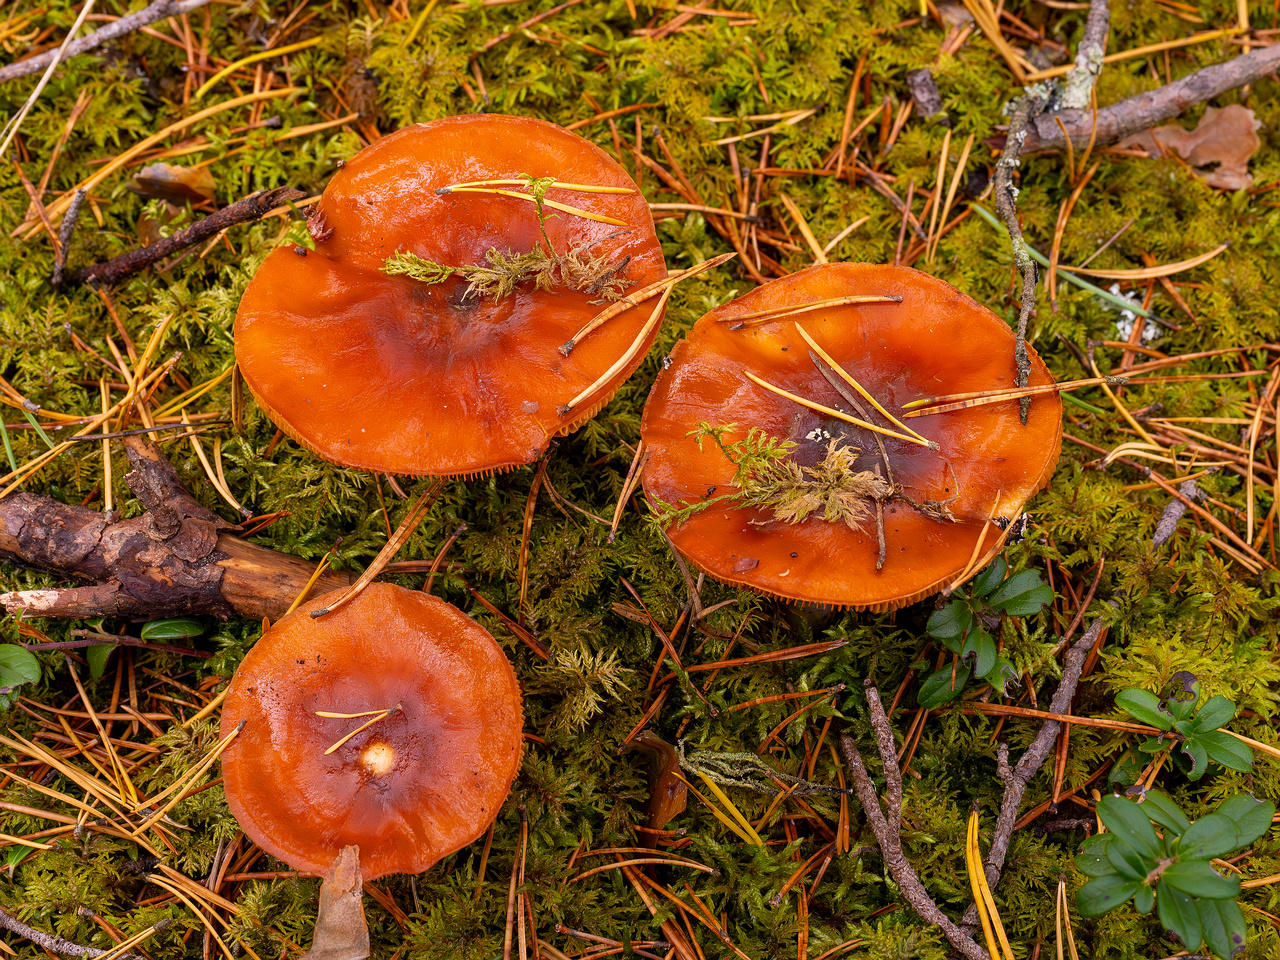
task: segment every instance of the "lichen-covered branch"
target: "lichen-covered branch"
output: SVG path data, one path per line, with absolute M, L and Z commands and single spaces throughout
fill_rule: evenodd
M 0 907 L 0 926 L 30 941 L 45 951 L 73 957 L 95 958 L 111 951 L 81 945 L 33 928 L 19 920 L 14 916 Z M 119 960 L 144 960 L 137 955 L 129 953 L 113 954 Z
M 190 12 L 206 5 L 211 0 L 157 0 L 143 9 L 123 17 L 71 43 L 62 55 L 64 61 L 156 21 Z M 59 56 L 60 52 L 57 47 L 44 53 L 0 68 L 0 83 L 43 71 Z
M 883 767 L 887 810 L 882 810 L 874 785 L 854 740 L 848 733 L 841 737 L 841 749 L 851 770 L 854 787 L 878 843 L 887 869 L 911 908 L 924 920 L 938 927 L 954 949 L 970 960 L 990 960 L 989 954 L 943 913 L 927 892 L 902 850 L 900 831 L 901 824 L 902 784 L 892 729 L 876 689 L 868 680 L 866 691 L 871 721 Z
M 1109 0 L 1090 0 L 1089 12 L 1073 68 L 1066 78 L 1062 101 L 1063 107 L 1074 109 L 1088 108 L 1095 82 L 1101 71 L 1109 33 Z
M 1205 68 L 1158 89 L 1131 97 L 1099 110 L 1097 116 L 1095 147 L 1104 146 L 1173 118 L 1193 107 L 1225 92 L 1244 86 L 1280 69 L 1280 44 L 1272 44 L 1226 62 Z M 1094 129 L 1093 112 L 1087 109 L 1069 109 L 1031 119 L 1027 125 L 1020 151 L 1026 153 L 1064 149 L 1068 135 L 1076 149 L 1087 147 Z
M 994 189 L 997 211 L 1006 224 L 1011 240 L 1015 263 L 1023 279 L 1015 348 L 1016 384 L 1020 387 L 1027 387 L 1031 367 L 1026 346 L 1027 323 L 1035 308 L 1035 289 L 1038 277 L 1036 265 L 1029 252 L 1018 221 L 1016 206 L 1017 189 L 1013 183 L 1013 173 L 1019 164 L 1030 121 L 1040 114 L 1045 104 L 1044 97 L 1033 89 L 1028 91 L 1014 106 L 1009 130 L 1003 153 L 996 166 Z M 1020 421 L 1025 425 L 1030 405 L 1030 398 L 1020 400 Z

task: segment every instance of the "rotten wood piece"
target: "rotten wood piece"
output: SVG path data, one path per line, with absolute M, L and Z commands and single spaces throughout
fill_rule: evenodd
M 1203 69 L 1158 89 L 1131 97 L 1097 111 L 1095 147 L 1106 146 L 1180 115 L 1188 109 L 1230 90 L 1244 86 L 1280 69 L 1280 42 Z M 1026 135 L 1022 145 L 1022 154 L 1064 149 L 1069 136 L 1075 148 L 1082 149 L 1088 145 L 1094 126 L 1092 110 L 1084 109 L 1068 109 L 1030 119 L 1026 126 Z
M 293 187 L 286 186 L 251 194 L 156 242 L 120 255 L 109 260 L 72 271 L 65 279 L 66 283 L 78 284 L 83 283 L 93 286 L 110 285 L 177 252 L 211 237 L 231 226 L 259 219 L 284 203 L 302 198 L 306 193 Z
M 153 442 L 136 435 L 123 440 L 133 469 L 125 479 L 147 511 L 140 517 L 118 521 L 89 508 L 65 504 L 45 496 L 21 492 L 0 501 L 0 558 L 43 569 L 70 578 L 90 581 L 90 585 L 53 589 L 0 593 L 0 603 L 8 614 L 53 617 L 121 617 L 140 620 L 195 614 L 277 619 L 286 611 L 314 573 L 314 564 L 244 540 L 227 532 L 232 526 L 194 500 L 180 484 L 175 470 Z M 350 586 L 353 576 L 331 571 L 320 578 L 313 590 L 318 594 Z

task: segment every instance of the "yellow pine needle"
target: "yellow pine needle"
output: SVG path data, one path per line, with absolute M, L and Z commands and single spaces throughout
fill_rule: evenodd
M 722 803 L 728 812 L 749 836 L 753 843 L 760 846 L 764 846 L 764 842 L 750 822 L 740 811 L 718 784 L 699 771 L 698 776 L 715 797 Z
M 721 146 L 767 135 L 797 124 L 818 112 L 821 106 L 802 110 L 773 125 L 743 134 L 722 138 L 712 141 L 712 145 Z
M 825 264 L 829 262 L 824 251 L 817 241 L 800 209 L 790 197 L 780 192 L 778 196 L 813 254 L 815 264 Z M 946 136 L 950 136 L 949 129 Z
M 306 92 L 305 88 L 290 86 L 245 95 L 214 105 L 171 124 L 154 134 L 143 139 L 111 160 L 83 181 L 75 185 L 45 208 L 52 223 L 67 210 L 76 191 L 80 189 L 90 191 L 130 161 L 171 136 L 198 122 L 230 109 Z M 20 225 L 12 236 L 22 235 L 28 240 L 43 229 L 43 223 L 37 219 L 34 223 Z
M 113 948 L 96 954 L 96 960 L 115 960 L 157 932 L 157 926 L 154 925 L 117 944 Z
M 67 667 L 83 703 L 98 734 L 113 769 L 118 793 L 122 799 L 127 795 L 136 804 L 138 795 L 101 722 L 92 706 L 91 701 L 79 678 L 72 660 L 68 657 L 66 661 Z
M 623 227 L 628 226 L 626 222 L 609 216 L 592 212 L 544 198 L 541 203 L 547 207 L 572 215 L 597 222 Z M 474 187 L 452 187 L 445 190 L 447 194 L 460 193 L 487 194 L 503 196 L 533 202 L 537 201 L 533 195 L 510 190 Z
M 1001 496 L 1001 491 L 997 491 L 996 497 L 987 520 L 983 524 L 973 551 L 968 562 L 957 578 L 943 591 L 943 595 L 947 596 L 964 583 L 967 578 L 971 575 L 982 554 L 982 550 L 987 534 L 999 508 L 999 504 Z M 1003 540 L 1004 532 L 1001 537 Z
M 57 720 L 65 733 L 82 756 L 108 781 L 114 780 L 113 774 L 95 759 L 91 753 L 84 745 L 68 722 L 65 716 L 58 715 Z M 94 783 L 97 787 L 105 792 L 117 803 L 125 803 L 123 797 L 112 795 L 110 785 L 106 783 L 101 783 L 94 778 L 86 777 L 88 781 Z M 80 784 L 87 790 L 97 796 L 98 794 L 86 784 Z
M 159 794 L 149 800 L 149 804 L 153 805 L 170 794 L 175 794 L 162 808 L 149 817 L 132 832 L 135 837 L 140 836 L 148 829 L 164 818 L 184 797 L 185 789 L 206 772 L 241 731 L 247 721 L 242 720 L 238 726 L 224 738 L 193 768 Z
M 554 181 L 547 188 L 552 189 L 564 189 L 583 193 L 594 194 L 629 195 L 634 194 L 636 190 L 629 188 L 579 184 Z M 440 188 L 436 192 L 440 194 L 445 194 L 461 189 L 488 186 L 520 186 L 529 184 L 527 179 L 491 179 L 454 184 Z
M 212 700 L 193 716 L 179 725 L 184 729 L 196 723 L 210 715 L 219 706 L 229 693 L 230 686 L 228 685 Z
M 42 850 L 53 849 L 52 845 L 30 840 L 24 837 L 15 836 L 4 833 L 0 833 L 0 840 L 5 842 Z
M 888 412 L 860 383 L 839 364 L 796 322 L 794 326 L 809 346 L 833 371 L 852 387 L 882 415 L 901 430 L 927 445 L 931 442 L 925 438 Z
M 1128 383 L 1128 377 L 1099 377 L 1021 388 L 963 392 L 922 398 L 902 404 L 903 410 L 915 410 L 921 407 L 954 402 L 989 398 L 993 400 L 1016 399 L 1026 396 L 1033 396 L 1040 393 L 1059 392 L 1096 385 L 1106 382 L 1119 383 Z M 929 409 L 930 413 L 940 411 Z M 918 413 L 909 415 L 924 415 Z
M 572 338 L 559 348 L 562 355 L 568 356 L 581 339 L 615 317 L 661 293 L 665 290 L 677 283 L 719 266 L 736 256 L 736 253 L 728 253 L 712 258 L 683 271 L 678 272 L 651 284 L 607 306 L 578 331 L 574 334 Z
M 385 714 L 390 712 L 390 708 L 384 708 L 355 713 L 342 713 L 322 711 L 315 711 L 313 714 L 319 717 L 333 719 L 352 719 L 380 714 Z
M 332 548 L 322 559 L 304 587 L 294 599 L 284 616 L 291 614 L 304 602 L 319 579 L 329 568 L 332 552 Z
M 630 346 L 601 376 L 567 403 L 557 409 L 557 413 L 562 417 L 566 416 L 576 407 L 594 394 L 615 376 L 627 367 L 640 351 L 645 341 L 662 318 L 664 309 L 675 284 L 670 284 L 663 289 L 658 303 Z
M 251 512 L 246 510 L 231 493 L 220 476 L 220 471 L 216 471 L 208 458 L 198 437 L 193 433 L 189 433 L 187 437 L 211 484 L 223 499 L 228 504 L 245 518 L 252 516 Z M 181 423 L 190 426 L 191 422 L 185 409 L 181 413 Z
M 745 842 L 751 844 L 764 845 L 758 842 L 758 837 L 754 840 L 737 822 L 709 800 L 680 773 L 674 772 L 676 777 L 686 784 L 688 788 L 713 814 L 727 828 Z
M 1014 956 L 995 905 L 986 877 L 979 844 L 979 833 L 978 812 L 976 804 L 970 814 L 966 855 L 971 883 L 991 958 L 1003 960 L 1014 960 Z M 997 940 L 1001 951 L 995 950 Z
M 187 908 L 198 918 L 209 934 L 221 949 L 227 960 L 237 960 L 223 941 L 217 930 L 206 916 L 203 910 L 199 908 L 175 885 L 153 874 L 148 875 L 148 881 L 166 890 L 182 901 Z M 258 956 L 237 937 L 237 942 L 244 946 L 253 957 Z
M 1245 31 L 1237 27 L 1199 33 L 1188 37 L 1138 47 L 1104 56 L 1102 60 L 1103 64 L 1118 62 L 1127 59 L 1146 56 L 1152 53 L 1160 52 L 1234 35 Z M 1026 81 L 1032 83 L 1049 78 L 1066 75 L 1072 68 L 1074 64 L 1067 64 L 1062 66 L 1034 72 L 1027 74 Z
M 159 409 L 155 414 L 156 420 L 174 413 L 203 396 L 230 377 L 236 366 L 233 364 L 222 373 L 210 380 L 194 386 L 169 402 Z
M 732 329 L 753 327 L 779 319 L 824 308 L 854 304 L 873 303 L 900 303 L 903 297 L 895 295 L 852 295 L 826 299 L 800 305 L 775 308 L 724 318 L 718 318 L 718 322 L 733 324 Z
M 374 724 L 401 710 L 402 706 L 398 703 L 395 707 L 381 711 L 359 727 L 344 736 L 325 750 L 324 755 L 330 755 L 340 748 L 352 738 Z
M 192 97 L 193 101 L 199 99 L 220 81 L 243 66 L 263 60 L 303 50 L 317 45 L 323 41 L 323 36 L 318 36 L 302 41 L 279 48 L 270 49 L 258 52 L 237 60 L 216 73 L 196 90 Z
M 940 211 L 943 201 L 943 193 L 946 176 L 946 167 L 949 156 L 952 132 L 949 127 L 945 133 L 935 180 L 935 187 L 932 198 L 932 206 L 929 226 L 926 236 L 926 253 L 931 250 Z
M 1078 960 L 1078 955 L 1071 926 L 1065 881 L 1060 880 L 1056 893 L 1056 960 L 1065 960 L 1063 949 L 1063 930 L 1065 925 L 1066 935 L 1065 939 L 1071 960 Z
M 1131 427 L 1148 443 L 1155 445 L 1155 449 L 1165 449 L 1155 444 L 1155 440 L 1151 436 L 1132 416 L 1127 409 L 1116 396 L 1100 373 L 1094 358 L 1089 356 L 1090 366 L 1095 377 L 1104 381 L 1098 384 L 1108 397 L 1117 410 Z
M 28 756 L 47 765 L 86 792 L 86 797 L 91 796 L 110 808 L 114 813 L 122 818 L 126 815 L 121 808 L 128 803 L 118 793 L 112 783 L 101 781 L 73 766 L 64 762 L 60 756 L 23 737 L 15 732 L 11 731 Z M 0 743 L 13 749 L 18 745 L 6 738 L 0 736 Z M 94 762 L 95 767 L 110 781 L 111 774 Z M 73 737 L 77 747 L 85 752 L 77 739 Z
M 946 226 L 948 216 L 952 208 L 955 196 L 964 171 L 975 139 L 974 135 L 970 134 L 963 148 L 948 189 L 940 220 L 941 226 L 938 233 L 932 236 L 927 255 L 927 262 L 931 263 L 936 255 L 938 243 L 940 242 L 942 229 Z
M 936 450 L 939 446 L 934 442 L 920 439 L 883 428 L 799 396 L 767 382 L 748 371 L 743 371 L 744 375 L 754 383 L 776 394 L 815 411 L 854 425 L 889 437 Z
M 14 772 L 6 771 L 6 775 L 18 784 L 50 797 L 60 802 L 65 803 L 89 814 L 96 818 L 108 819 L 98 808 L 28 779 Z

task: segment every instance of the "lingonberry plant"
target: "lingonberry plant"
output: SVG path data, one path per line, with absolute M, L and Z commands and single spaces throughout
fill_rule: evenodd
M 1173 757 L 1177 746 L 1189 764 L 1188 777 L 1197 781 L 1207 770 L 1209 760 L 1213 760 L 1230 769 L 1243 772 L 1250 769 L 1253 759 L 1252 750 L 1238 738 L 1220 728 L 1235 716 L 1236 704 L 1222 695 L 1211 697 L 1196 711 L 1200 696 L 1200 684 L 1193 674 L 1183 671 L 1173 677 L 1181 686 L 1164 699 L 1142 689 L 1127 689 L 1116 695 L 1116 704 L 1136 719 L 1163 732 L 1148 738 L 1138 747 L 1142 752 L 1154 755 L 1168 749 Z

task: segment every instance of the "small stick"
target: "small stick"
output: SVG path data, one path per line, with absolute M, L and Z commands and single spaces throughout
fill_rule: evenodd
M 903 298 L 899 295 L 851 295 L 825 299 L 795 306 L 773 308 L 725 318 L 718 318 L 718 322 L 731 323 L 731 331 L 755 326 L 798 314 L 826 308 L 853 304 L 876 303 L 901 303 Z
M 736 256 L 735 252 L 712 258 L 685 270 L 653 283 L 609 305 L 584 326 L 569 340 L 558 349 L 560 353 L 567 357 L 581 339 L 615 317 L 661 293 L 674 284 L 719 266 Z
M 744 375 L 754 383 L 776 394 L 815 411 L 874 432 L 906 442 L 927 447 L 931 449 L 939 449 L 938 445 L 933 441 L 923 440 L 883 428 L 799 396 L 767 382 L 748 371 L 743 371 Z
M 87 191 L 82 188 L 76 190 L 60 227 L 58 249 L 51 284 L 56 290 L 62 285 L 64 269 L 73 232 L 78 221 L 83 202 L 87 195 Z
M 147 246 L 125 253 L 106 261 L 73 271 L 66 279 L 67 284 L 112 285 L 174 253 L 208 238 L 233 225 L 259 219 L 284 202 L 304 197 L 303 191 L 287 186 L 256 193 L 242 199 L 169 236 Z

